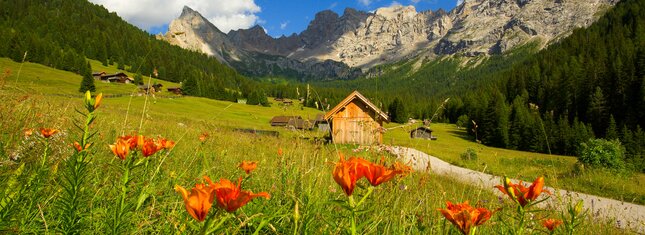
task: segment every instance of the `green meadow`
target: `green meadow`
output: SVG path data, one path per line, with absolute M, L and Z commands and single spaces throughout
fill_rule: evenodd
M 96 110 L 96 120 L 86 127 L 92 132 L 82 175 L 70 174 L 70 159 L 79 156 L 71 145 L 84 134 L 74 126 L 84 127 L 83 96 L 77 92 L 81 79 L 78 75 L 30 63 L 16 63 L 6 59 L 0 59 L 0 79 L 1 136 L 0 169 L 0 233 L 63 233 L 76 230 L 82 233 L 155 234 L 189 234 L 201 232 L 205 222 L 198 222 L 187 213 L 182 196 L 173 189 L 179 185 L 189 190 L 206 175 L 215 181 L 222 178 L 237 182 L 238 177 L 243 179 L 243 189 L 271 194 L 270 199 L 257 198 L 234 212 L 226 212 L 213 205 L 208 215 L 213 234 L 347 234 L 354 230 L 361 234 L 460 234 L 437 209 L 446 207 L 446 200 L 457 204 L 469 200 L 471 205 L 494 211 L 490 219 L 478 227 L 479 234 L 501 233 L 506 234 L 540 234 L 549 232 L 541 225 L 545 218 L 570 219 L 571 214 L 557 209 L 527 210 L 524 222 L 518 220 L 515 202 L 484 189 L 463 184 L 451 178 L 426 172 L 412 172 L 409 176 L 395 178 L 376 187 L 360 179 L 350 200 L 331 176 L 340 153 L 353 157 L 356 146 L 326 144 L 311 140 L 324 134 L 317 132 L 297 131 L 269 126 L 269 120 L 275 115 L 297 115 L 313 119 L 320 111 L 296 105 L 263 107 L 191 97 L 176 96 L 165 91 L 152 95 L 141 94 L 132 84 L 112 84 L 96 82 L 97 90 L 107 96 Z M 615 176 L 608 172 L 574 171 L 575 158 L 531 153 L 485 147 L 470 140 L 463 131 L 450 124 L 432 124 L 436 141 L 409 139 L 411 126 L 391 129 L 384 136 L 385 144 L 412 147 L 457 165 L 490 173 L 532 181 L 538 176 L 545 176 L 547 185 L 644 204 L 645 191 L 640 186 L 644 179 L 642 174 Z M 142 163 L 126 172 L 127 162 L 117 158 L 109 148 L 120 135 L 139 134 L 154 138 L 162 137 L 175 141 L 175 147 L 144 158 L 138 153 L 132 153 L 128 157 Z M 564 225 L 555 230 L 557 234 L 627 234 L 631 232 L 615 228 L 615 222 L 592 220 L 589 214 L 579 212 L 574 222 L 579 224 L 574 230 L 567 230 Z M 395 156 L 373 149 L 358 155 L 375 163 L 383 156 L 387 165 L 394 164 Z M 65 200 L 68 189 L 60 185 L 81 177 L 74 204 Z M 279 131 L 278 137 L 237 132 L 236 128 Z M 241 161 L 257 161 L 257 169 L 248 175 L 238 167 Z M 59 129 L 59 133 L 48 139 L 39 136 L 38 129 L 42 127 Z M 477 160 L 464 160 L 459 156 L 469 148 L 475 149 Z M 93 71 L 115 72 L 115 67 L 102 67 L 93 60 Z M 25 137 L 24 130 L 35 127 L 35 134 Z M 162 81 L 165 87 L 179 85 Z M 69 224 L 65 218 L 77 218 Z M 398 126 L 390 123 L 387 128 Z M 349 201 L 358 201 L 359 206 Z

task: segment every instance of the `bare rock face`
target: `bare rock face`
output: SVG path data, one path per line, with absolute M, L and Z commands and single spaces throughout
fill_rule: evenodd
M 467 0 L 448 13 L 442 10 L 419 12 L 412 6 L 394 6 L 377 9 L 373 14 L 348 8 L 341 15 L 329 10 L 319 12 L 302 33 L 272 39 L 259 25 L 249 29 L 235 30 L 225 35 L 195 11 L 185 7 L 182 15 L 171 23 L 168 33 L 161 38 L 181 47 L 204 52 L 228 63 L 235 60 L 238 65 L 244 64 L 244 58 L 254 57 L 251 61 L 255 64 L 260 63 L 257 59 L 258 54 L 270 55 L 262 58 L 275 58 L 266 66 L 277 66 L 282 69 L 294 69 L 298 71 L 328 69 L 342 71 L 334 74 L 355 74 L 344 68 L 329 68 L 340 64 L 329 61 L 341 62 L 352 67 L 367 68 L 378 64 L 389 63 L 423 54 L 436 55 L 448 55 L 457 54 L 469 56 L 500 54 L 532 41 L 539 41 L 543 47 L 550 42 L 568 35 L 573 29 L 588 26 L 598 18 L 603 11 L 616 4 L 619 0 Z
M 165 36 L 158 35 L 157 37 L 167 41 L 173 45 L 177 45 L 183 48 L 204 53 L 214 57 L 220 61 L 226 63 L 223 53 L 234 53 L 238 51 L 234 45 L 229 40 L 227 35 L 222 32 L 199 13 L 186 6 L 185 6 L 179 18 L 172 21 L 169 26 L 169 29 Z
M 467 0 L 462 4 L 449 13 L 453 18 L 454 26 L 439 42 L 433 51 L 438 54 L 447 54 L 462 53 L 466 55 L 493 54 L 502 53 L 532 40 L 538 39 L 545 44 L 555 39 L 568 35 L 573 29 L 588 26 L 599 17 L 598 13 L 616 4 L 618 0 L 485 0 Z

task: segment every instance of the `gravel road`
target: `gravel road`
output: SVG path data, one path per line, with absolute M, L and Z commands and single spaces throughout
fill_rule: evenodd
M 584 201 L 584 208 L 589 209 L 591 215 L 594 220 L 603 221 L 610 221 L 616 224 L 616 226 L 634 231 L 641 234 L 645 234 L 645 206 L 620 201 L 576 192 L 551 188 L 547 187 L 553 194 L 544 206 L 552 206 L 556 207 L 564 206 L 564 202 L 569 202 L 569 200 L 576 202 L 581 199 Z M 469 184 L 489 189 L 501 196 L 501 193 L 492 187 L 496 185 L 500 185 L 501 177 L 455 166 L 415 149 L 403 147 L 392 147 L 391 152 L 398 156 L 399 160 L 411 166 L 418 171 L 423 171 L 430 170 L 436 174 L 448 176 Z

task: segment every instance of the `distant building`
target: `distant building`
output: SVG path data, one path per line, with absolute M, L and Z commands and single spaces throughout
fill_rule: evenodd
M 324 119 L 325 114 L 323 113 L 321 113 L 317 115 L 314 121 L 314 127 L 317 127 L 319 132 L 329 132 L 330 130 L 330 125 L 328 121 Z
M 432 135 L 432 131 L 433 132 L 430 128 L 425 126 L 422 126 L 415 129 L 410 132 L 410 138 L 416 138 L 427 139 L 436 140 L 436 137 Z
M 128 77 L 128 75 L 122 72 L 118 72 L 120 73 L 110 74 L 106 74 L 100 75 L 100 80 L 105 82 L 114 83 L 133 83 L 134 81 L 134 79 L 130 77 Z
M 169 87 L 168 89 L 167 87 L 167 91 L 178 95 L 182 95 L 183 93 L 181 87 Z
M 311 130 L 313 127 L 313 121 L 302 119 L 292 118 L 291 120 L 290 118 L 286 126 L 288 128 L 296 129 L 301 130 Z
M 331 134 L 333 143 L 342 144 L 354 144 L 369 145 L 382 143 L 382 135 L 384 130 L 382 126 L 383 122 L 389 122 L 389 116 L 356 90 L 354 91 L 326 114 L 325 113 L 324 119 L 329 121 L 331 130 Z
M 101 80 L 101 77 L 107 74 L 105 73 L 107 72 L 102 71 L 100 72 L 93 72 L 92 74 L 93 78 L 97 80 Z
M 237 99 L 237 103 L 240 104 L 247 104 L 247 99 Z
M 140 91 L 146 92 L 151 88 L 152 88 L 151 91 L 154 92 L 159 92 L 161 91 L 161 87 L 163 87 L 163 85 L 161 84 L 155 84 L 151 86 L 152 85 L 148 84 L 146 85 L 140 85 L 137 87 L 141 90 Z
M 270 121 L 271 126 L 287 126 L 290 122 L 292 120 L 302 120 L 302 117 L 300 116 L 274 116 Z M 292 124 L 294 123 L 293 121 Z

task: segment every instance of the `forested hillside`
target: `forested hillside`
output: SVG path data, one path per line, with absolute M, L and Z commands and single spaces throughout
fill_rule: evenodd
M 133 73 L 152 74 L 154 68 L 157 68 L 160 79 L 176 82 L 187 82 L 186 93 L 193 95 L 221 99 L 234 99 L 240 89 L 247 96 L 254 86 L 234 70 L 203 54 L 185 50 L 156 39 L 151 35 L 127 23 L 114 13 L 109 13 L 105 8 L 93 4 L 85 0 L 0 0 L 0 42 L 0 57 L 9 57 L 16 61 L 24 60 L 79 73 L 86 64 L 85 57 L 101 61 L 105 64 L 117 64 L 120 68 Z

